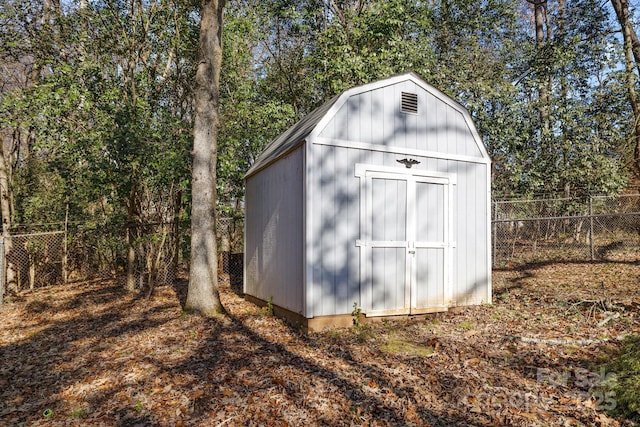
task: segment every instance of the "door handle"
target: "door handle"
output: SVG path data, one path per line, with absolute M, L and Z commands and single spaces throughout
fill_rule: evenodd
M 416 251 L 414 250 L 409 250 L 408 253 L 411 254 L 415 254 Z

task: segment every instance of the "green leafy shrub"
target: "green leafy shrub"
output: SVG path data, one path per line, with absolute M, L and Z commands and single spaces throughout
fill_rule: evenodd
M 266 313 L 269 315 L 273 315 L 274 313 L 273 298 L 271 295 L 267 301 L 266 309 Z
M 364 317 L 361 308 L 359 307 L 357 302 L 354 302 L 353 305 L 352 318 L 353 316 L 353 324 L 354 328 L 358 328 L 361 326 L 363 317 Z
M 616 407 L 611 411 L 613 415 L 622 416 L 628 419 L 640 422 L 640 336 L 636 335 L 631 335 L 624 339 L 620 355 L 609 365 L 609 370 L 613 371 L 616 375 L 609 378 L 604 382 L 603 387 L 606 391 L 612 392 L 616 402 Z

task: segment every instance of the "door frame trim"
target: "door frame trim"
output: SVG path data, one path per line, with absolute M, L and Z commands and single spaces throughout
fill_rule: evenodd
M 416 292 L 411 292 L 414 278 L 412 273 L 415 269 L 415 256 L 405 263 L 405 276 L 410 279 L 406 280 L 405 299 L 405 308 L 373 311 L 372 306 L 372 287 L 369 262 L 372 248 L 390 245 L 394 247 L 412 249 L 416 242 L 408 241 L 372 241 L 371 221 L 369 219 L 373 209 L 372 198 L 372 182 L 374 178 L 403 180 L 407 182 L 407 206 L 415 206 L 415 182 L 426 182 L 445 186 L 445 198 L 444 203 L 445 215 L 444 244 L 432 242 L 419 242 L 418 247 L 444 248 L 443 280 L 445 305 L 434 307 L 432 309 L 442 309 L 452 302 L 453 294 L 452 284 L 453 252 L 455 245 L 453 237 L 453 191 L 456 184 L 456 175 L 442 172 L 357 163 L 355 167 L 355 177 L 359 178 L 360 198 L 360 237 L 355 243 L 360 253 L 360 307 L 364 313 L 370 316 L 386 315 L 390 312 L 397 314 L 407 314 L 423 312 L 432 308 L 416 308 Z M 407 209 L 406 237 L 415 235 L 415 228 L 417 224 L 416 212 L 408 212 L 413 209 Z
M 456 184 L 456 174 L 447 173 L 410 168 L 402 167 L 393 167 L 377 165 L 357 163 L 355 166 L 355 176 L 360 178 L 365 176 L 368 172 L 384 173 L 388 173 L 392 175 L 408 175 L 443 179 L 447 181 L 447 183 L 454 185 Z

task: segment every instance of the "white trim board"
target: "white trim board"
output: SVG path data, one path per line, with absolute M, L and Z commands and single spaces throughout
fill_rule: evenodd
M 341 147 L 342 148 L 351 148 L 397 154 L 402 155 L 407 155 L 446 160 L 484 164 L 491 164 L 490 160 L 487 158 L 453 154 L 433 151 L 400 147 L 386 146 L 385 145 L 333 139 L 321 137 L 313 138 L 313 144 Z
M 432 181 L 435 183 L 456 185 L 456 174 L 424 170 L 402 167 L 394 167 L 357 163 L 355 166 L 355 177 L 363 177 L 368 173 L 375 173 L 376 175 L 391 174 L 401 175 L 404 176 L 409 175 L 434 178 Z

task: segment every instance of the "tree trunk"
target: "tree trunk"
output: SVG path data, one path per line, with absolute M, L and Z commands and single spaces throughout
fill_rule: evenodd
M 526 0 L 533 5 L 535 33 L 536 61 L 534 68 L 536 74 L 538 97 L 537 104 L 537 108 L 539 119 L 539 141 L 540 157 L 539 161 L 544 165 L 545 169 L 549 170 L 556 167 L 557 159 L 557 153 L 554 146 L 551 113 L 551 107 L 553 78 L 551 70 L 553 61 L 550 45 L 552 35 L 552 31 L 549 23 L 547 7 L 547 0 Z M 556 185 L 556 183 L 547 182 L 546 185 Z M 553 188 L 547 188 L 547 190 L 553 190 Z
M 182 194 L 181 190 L 178 190 L 175 197 L 174 205 L 173 228 L 173 254 L 171 262 L 171 281 L 173 282 L 176 278 L 178 270 L 179 262 L 179 258 L 181 246 L 180 225 L 180 216 L 182 204 Z
M 640 102 L 635 88 L 636 80 L 636 75 L 634 69 L 634 64 L 640 74 L 640 45 L 638 41 L 637 35 L 633 29 L 629 17 L 628 3 L 627 0 L 612 0 L 612 4 L 616 13 L 623 35 L 626 69 L 627 90 L 630 104 L 632 108 L 634 119 L 633 133 L 634 139 L 634 148 L 633 163 L 636 175 L 640 177 Z
M 571 138 L 568 133 L 566 120 L 560 120 L 561 142 L 562 162 L 563 166 L 561 174 L 561 181 L 564 192 L 564 197 L 571 198 L 571 183 L 568 178 L 567 173 L 571 170 L 570 163 L 572 143 Z M 558 77 L 560 90 L 560 103 L 569 103 L 569 85 L 567 81 L 567 75 L 566 66 L 560 60 L 560 72 Z M 566 43 L 565 22 L 564 15 L 565 7 L 564 0 L 558 0 L 557 9 L 557 22 L 558 36 L 560 39 L 560 43 Z
M 550 126 L 550 98 L 551 76 L 548 74 L 539 76 L 538 90 L 539 96 L 539 112 L 542 137 L 544 141 L 549 138 L 551 133 Z M 544 26 L 547 21 L 546 4 L 546 0 L 532 2 L 534 5 L 535 29 L 536 37 L 536 48 L 540 56 L 548 40 L 549 35 L 549 31 L 545 34 Z M 542 58 L 546 63 L 543 67 L 539 67 L 539 69 L 547 68 L 551 58 Z
M 135 265 L 136 261 L 135 242 L 137 235 L 136 231 L 137 227 L 136 226 L 139 218 L 138 213 L 136 195 L 136 185 L 132 183 L 127 208 L 126 241 L 127 245 L 127 271 L 125 289 L 129 292 L 134 292 L 136 288 L 135 277 Z
M 640 75 L 640 41 L 636 32 L 631 24 L 629 17 L 629 11 L 628 0 L 611 0 L 612 5 L 616 13 L 617 18 L 622 30 L 626 42 L 628 37 L 632 53 L 635 60 L 635 65 Z
M 16 266 L 14 262 L 9 262 L 10 258 L 8 256 L 12 249 L 12 239 L 8 236 L 12 221 L 12 191 L 9 164 L 5 155 L 5 148 L 3 143 L 0 143 L 0 212 L 2 223 L 2 229 L 4 249 L 3 253 L 4 259 L 0 264 L 4 266 L 4 271 L 0 271 L 0 274 L 4 275 L 6 270 L 6 275 L 3 279 L 4 285 L 3 293 L 7 290 L 18 291 Z
M 2 220 L 2 230 L 7 232 L 11 225 L 11 206 L 10 202 L 11 198 L 10 193 L 10 184 L 9 173 L 4 153 L 4 144 L 0 144 L 0 213 Z
M 222 59 L 222 20 L 224 0 L 202 0 L 198 56 L 199 60 L 195 79 L 194 102 L 195 111 L 194 120 L 194 140 L 192 174 L 191 254 L 190 275 L 187 298 L 185 306 L 185 310 L 208 315 L 223 312 L 217 289 L 217 247 L 215 229 L 216 177 L 217 143 L 219 123 L 218 111 L 220 70 Z
M 36 269 L 36 253 L 34 249 L 30 248 L 28 250 L 29 282 L 29 288 L 30 290 L 34 290 L 35 285 Z

